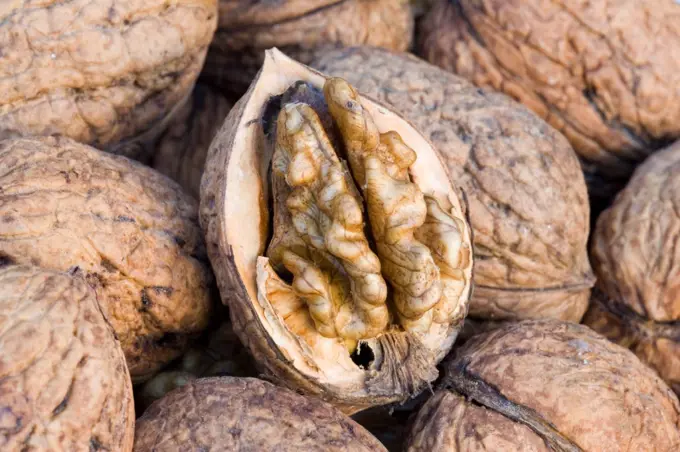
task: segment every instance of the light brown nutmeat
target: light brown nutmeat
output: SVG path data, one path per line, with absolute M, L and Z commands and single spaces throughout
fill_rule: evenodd
M 265 0 L 254 0 L 247 2 L 240 0 L 219 0 L 219 24 L 206 61 L 202 76 L 238 98 L 245 92 L 264 61 L 264 51 L 275 46 L 301 63 L 308 63 L 313 51 L 320 48 L 334 48 L 356 45 L 370 45 L 405 51 L 411 46 L 414 25 L 412 14 L 408 0 L 281 0 L 273 2 Z
M 132 451 L 135 417 L 131 383 L 123 353 L 111 327 L 104 319 L 95 294 L 82 278 L 35 267 L 10 265 L 7 257 L 0 256 L 0 449 L 4 451 L 63 451 L 86 452 L 94 450 Z
M 680 403 L 671 389 L 651 370 L 629 351 L 608 341 L 585 326 L 547 319 L 518 322 L 476 337 L 469 341 L 446 366 L 446 374 L 442 386 L 419 412 L 413 424 L 405 450 L 412 451 L 552 451 L 676 451 L 680 446 Z
M 576 155 L 564 137 L 524 107 L 499 94 L 481 90 L 464 80 L 412 56 L 368 47 L 359 47 L 320 53 L 312 65 L 326 73 L 345 78 L 360 91 L 392 107 L 410 121 L 434 144 L 444 160 L 452 178 L 462 189 L 468 201 L 475 253 L 474 291 L 470 306 L 470 317 L 495 320 L 549 317 L 578 322 L 587 308 L 591 288 L 594 282 L 586 247 L 589 231 L 589 207 L 585 183 Z
M 598 280 L 593 296 L 593 303 L 584 320 L 589 326 L 622 345 L 630 348 L 645 362 L 655 369 L 680 394 L 680 328 L 677 323 L 680 319 L 679 277 L 680 251 L 676 246 L 680 232 L 680 142 L 655 154 L 638 167 L 628 185 L 617 197 L 613 205 L 599 217 L 591 245 L 591 258 Z
M 416 128 L 385 106 L 358 94 L 345 80 L 325 76 L 271 49 L 259 74 L 246 95 L 235 105 L 211 146 L 202 183 L 201 222 L 224 304 L 228 304 L 234 329 L 249 350 L 261 372 L 278 383 L 331 402 L 349 414 L 374 405 L 402 401 L 428 387 L 437 375 L 436 365 L 451 348 L 466 312 L 471 289 L 472 259 L 470 228 L 451 180 L 439 155 Z M 422 296 L 436 286 L 433 299 Z
M 177 112 L 163 133 L 158 139 L 152 165 L 156 170 L 178 182 L 186 192 L 198 200 L 200 196 L 200 183 L 208 150 L 212 140 L 221 126 L 232 105 L 216 89 L 200 84 L 195 87 L 187 102 Z
M 95 291 L 103 311 L 121 342 L 133 380 L 138 381 L 150 377 L 162 366 L 178 356 L 185 350 L 192 335 L 201 332 L 207 325 L 211 310 L 210 286 L 213 278 L 206 257 L 202 234 L 197 223 L 197 204 L 172 181 L 151 169 L 124 157 L 108 154 L 66 138 L 6 139 L 0 145 L 0 253 L 17 262 L 65 271 L 70 269 L 84 276 Z
M 217 24 L 217 0 L 178 0 L 170 2 L 163 0 L 26 0 L 5 2 L 0 9 L 0 139 L 29 136 L 60 135 L 106 150 L 147 161 L 154 148 L 147 145 L 162 129 L 177 105 L 188 96 L 200 71 Z
M 439 0 L 423 19 L 418 46 L 420 54 L 432 63 L 461 75 L 478 85 L 501 91 L 522 102 L 566 136 L 584 162 L 591 191 L 596 198 L 612 198 L 643 158 L 680 136 L 680 6 L 676 0 L 597 0 L 585 2 L 578 0 Z
M 384 447 L 362 427 L 331 406 L 315 398 L 306 398 L 291 391 L 257 379 L 221 377 L 196 380 L 170 393 L 153 404 L 137 422 L 136 426 L 134 451 L 139 452 L 169 452 L 191 450 L 232 451 L 316 451 L 320 452 L 361 451 L 387 451 Z

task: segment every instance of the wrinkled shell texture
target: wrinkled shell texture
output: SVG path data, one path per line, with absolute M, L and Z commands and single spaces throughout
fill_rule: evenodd
M 169 2 L 162 0 L 23 0 L 2 3 L 0 10 L 0 139 L 32 135 L 63 135 L 96 147 L 143 159 L 149 157 L 140 154 L 144 149 L 126 142 L 140 134 L 149 132 L 170 113 L 178 102 L 188 95 L 200 71 L 217 23 L 217 0 L 180 0 Z
M 518 318 L 551 317 L 578 322 L 585 311 L 593 279 L 586 248 L 589 226 L 589 207 L 584 180 L 575 154 L 563 137 L 529 111 L 500 94 L 485 92 L 474 87 L 468 82 L 411 56 L 366 47 L 330 51 L 317 58 L 313 65 L 324 72 L 345 78 L 363 93 L 391 106 L 416 126 L 438 149 L 446 163 L 454 183 L 462 187 L 468 201 L 475 248 L 475 288 L 470 307 L 470 316 L 486 318 Z
M 385 451 L 384 447 L 363 428 L 329 405 L 316 399 L 303 397 L 293 392 L 256 379 L 241 379 L 224 377 L 200 379 L 172 392 L 162 399 L 154 403 L 137 422 L 135 437 L 135 452 L 153 451 L 164 452 L 191 450 L 238 451 Z
M 680 433 L 678 429 L 680 405 L 674 394 L 652 370 L 645 366 L 629 351 L 608 341 L 585 326 L 550 320 L 531 320 L 513 324 L 490 333 L 478 336 L 459 350 L 454 360 L 447 365 L 446 388 L 440 390 L 419 412 L 409 439 L 409 451 L 518 450 L 548 451 L 549 441 L 562 440 L 566 446 L 555 450 L 620 451 L 672 451 L 680 448 Z M 519 422 L 501 414 L 502 410 L 526 416 L 530 421 Z M 464 393 L 466 400 L 457 395 L 456 389 Z M 483 398 L 490 393 L 491 404 Z
M 131 451 L 134 432 L 134 410 L 131 385 L 123 354 L 111 328 L 104 319 L 94 293 L 81 278 L 31 267 L 9 265 L 0 269 L 0 449 L 7 451 L 89 451 L 94 450 Z
M 188 101 L 179 109 L 167 128 L 159 138 L 153 162 L 153 166 L 156 170 L 178 182 L 186 192 L 190 194 L 197 200 L 200 195 L 200 183 L 207 154 L 211 142 L 227 115 L 231 107 L 230 103 L 220 94 L 210 88 L 203 85 L 197 85 Z
M 680 136 L 680 5 L 675 0 L 598 0 L 585 2 L 580 0 L 440 0 L 424 18 L 418 49 L 427 60 L 474 81 L 478 86 L 490 87 L 508 94 L 524 103 L 567 137 L 581 157 L 608 179 L 620 179 L 629 176 L 636 164 L 669 140 Z M 602 185 L 593 186 L 594 191 L 611 190 Z
M 61 270 L 71 269 L 83 274 L 95 291 L 103 311 L 122 344 L 133 380 L 148 377 L 164 364 L 178 356 L 186 347 L 188 336 L 205 328 L 210 314 L 210 286 L 212 279 L 197 218 L 197 204 L 169 179 L 142 165 L 122 157 L 104 153 L 66 138 L 5 140 L 0 146 L 0 253 L 17 262 Z
M 680 147 L 679 143 L 654 155 L 638 168 L 628 185 L 618 196 L 614 204 L 599 217 L 591 247 L 592 262 L 598 278 L 597 286 L 600 292 L 595 295 L 598 304 L 587 317 L 588 324 L 605 335 L 633 349 L 638 356 L 658 370 L 661 375 L 678 390 L 680 386 L 680 346 L 678 325 L 670 323 L 680 321 L 679 278 L 680 250 L 676 246 L 680 233 Z
M 408 0 L 283 0 L 274 2 L 263 0 L 256 0 L 245 3 L 241 0 L 220 0 L 219 5 L 219 23 L 203 72 L 207 78 L 239 96 L 244 93 L 263 62 L 265 50 L 275 46 L 286 54 L 303 63 L 309 63 L 313 50 L 320 48 L 332 48 L 364 44 L 403 51 L 410 47 L 413 35 L 414 22 Z

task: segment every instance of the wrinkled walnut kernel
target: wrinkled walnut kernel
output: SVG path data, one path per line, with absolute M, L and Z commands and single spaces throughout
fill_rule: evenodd
M 282 103 L 276 124 L 272 177 L 274 204 L 274 232 L 267 254 L 279 274 L 285 269 L 293 275 L 292 288 L 281 278 L 271 278 L 263 290 L 291 329 L 309 343 L 317 333 L 327 338 L 339 338 L 352 350 L 358 340 L 372 338 L 389 329 L 389 304 L 395 309 L 399 324 L 407 331 L 425 333 L 435 319 L 438 323 L 447 322 L 455 308 L 450 301 L 458 298 L 465 286 L 464 268 L 470 260 L 470 250 L 462 245 L 462 225 L 410 180 L 408 168 L 416 162 L 416 154 L 393 130 L 381 134 L 369 114 L 364 110 L 354 89 L 344 80 L 336 78 L 326 81 L 323 94 L 327 105 L 320 105 L 311 89 L 297 83 L 278 99 Z M 349 166 L 344 161 L 339 151 L 345 151 Z M 308 314 L 296 312 L 307 306 Z M 334 139 L 336 129 L 342 140 Z M 389 297 L 385 279 L 392 290 Z M 366 237 L 370 228 L 372 240 Z

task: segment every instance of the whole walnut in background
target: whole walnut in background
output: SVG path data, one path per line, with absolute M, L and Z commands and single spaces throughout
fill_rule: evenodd
M 127 158 L 106 153 L 66 138 L 45 137 L 4 140 L 0 144 L 0 254 L 15 262 L 82 274 L 94 289 L 104 314 L 113 327 L 126 355 L 128 368 L 135 382 L 149 378 L 163 366 L 181 354 L 188 347 L 190 338 L 206 328 L 211 314 L 212 301 L 210 291 L 213 278 L 206 256 L 202 234 L 197 222 L 197 202 L 183 192 L 177 184 L 153 170 Z
M 583 160 L 592 196 L 606 202 L 623 186 L 637 164 L 680 134 L 680 4 L 673 0 L 556 0 L 439 0 L 424 18 L 419 39 L 419 51 L 428 61 L 464 76 L 479 86 L 490 87 L 512 96 L 528 106 L 567 137 Z
M 589 230 L 589 207 L 584 179 L 575 154 L 564 137 L 524 107 L 499 94 L 481 90 L 464 80 L 412 56 L 368 47 L 322 52 L 312 65 L 329 74 L 344 77 L 360 91 L 392 107 L 415 125 L 436 147 L 442 156 L 454 181 L 462 188 L 469 205 L 469 215 L 473 230 L 475 260 L 474 289 L 469 311 L 469 316 L 489 320 L 549 317 L 578 322 L 587 308 L 590 290 L 594 280 L 588 259 L 586 246 Z
M 328 404 L 312 397 L 304 397 L 290 390 L 253 378 L 218 377 L 195 380 L 154 402 L 137 422 L 135 434 L 135 452 L 168 452 L 194 450 L 247 451 L 270 451 L 293 452 L 299 451 L 338 452 L 351 451 L 364 452 L 382 452 L 386 450 L 379 441 L 359 425 Z
M 217 24 L 217 0 L 150 0 L 140 1 L 118 0 L 48 0 L 40 1 L 4 2 L 0 11 L 0 139 L 36 135 L 63 135 L 99 148 L 147 161 L 153 149 L 148 144 L 162 129 L 178 104 L 188 96 L 203 65 L 206 52 Z
M 272 47 L 276 47 L 301 63 L 309 63 L 312 51 L 322 48 L 333 48 L 366 44 L 402 51 L 409 48 L 412 41 L 414 24 L 409 0 L 281 0 L 272 2 L 267 0 L 220 0 L 218 28 L 211 46 L 203 73 L 205 79 L 217 85 L 236 99 L 244 94 L 264 61 L 264 51 Z
M 571 452 L 620 451 L 677 451 L 680 447 L 680 405 L 676 396 L 653 371 L 644 365 L 629 351 L 608 341 L 585 326 L 545 319 L 518 322 L 472 338 L 446 365 L 446 374 L 440 389 L 428 400 L 415 418 L 405 449 L 412 452 L 514 451 L 567 451 Z
M 200 197 L 200 184 L 207 154 L 212 140 L 221 126 L 231 107 L 230 103 L 220 94 L 215 90 L 204 85 L 197 85 L 188 100 L 183 104 L 158 140 L 152 166 L 161 173 L 171 178 L 180 184 L 184 190 L 196 199 Z
M 123 353 L 112 329 L 103 316 L 95 293 L 81 277 L 27 266 L 8 265 L 9 259 L 0 255 L 0 449 L 4 451 L 73 451 L 104 450 L 126 452 L 132 451 L 134 431 L 134 407 L 130 380 Z
M 613 205 L 599 217 L 592 241 L 591 259 L 598 278 L 597 289 L 594 293 L 592 306 L 584 320 L 586 324 L 622 345 L 630 348 L 645 362 L 656 370 L 680 394 L 680 312 L 680 249 L 677 245 L 680 235 L 680 142 L 652 156 L 639 167 L 627 186 L 617 197 Z

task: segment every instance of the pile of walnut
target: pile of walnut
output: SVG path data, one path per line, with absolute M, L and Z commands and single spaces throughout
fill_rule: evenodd
M 5 451 L 363 451 L 680 451 L 680 140 L 680 2 L 673 0 L 509 1 L 491 0 L 41 0 L 0 5 L 0 450 Z

